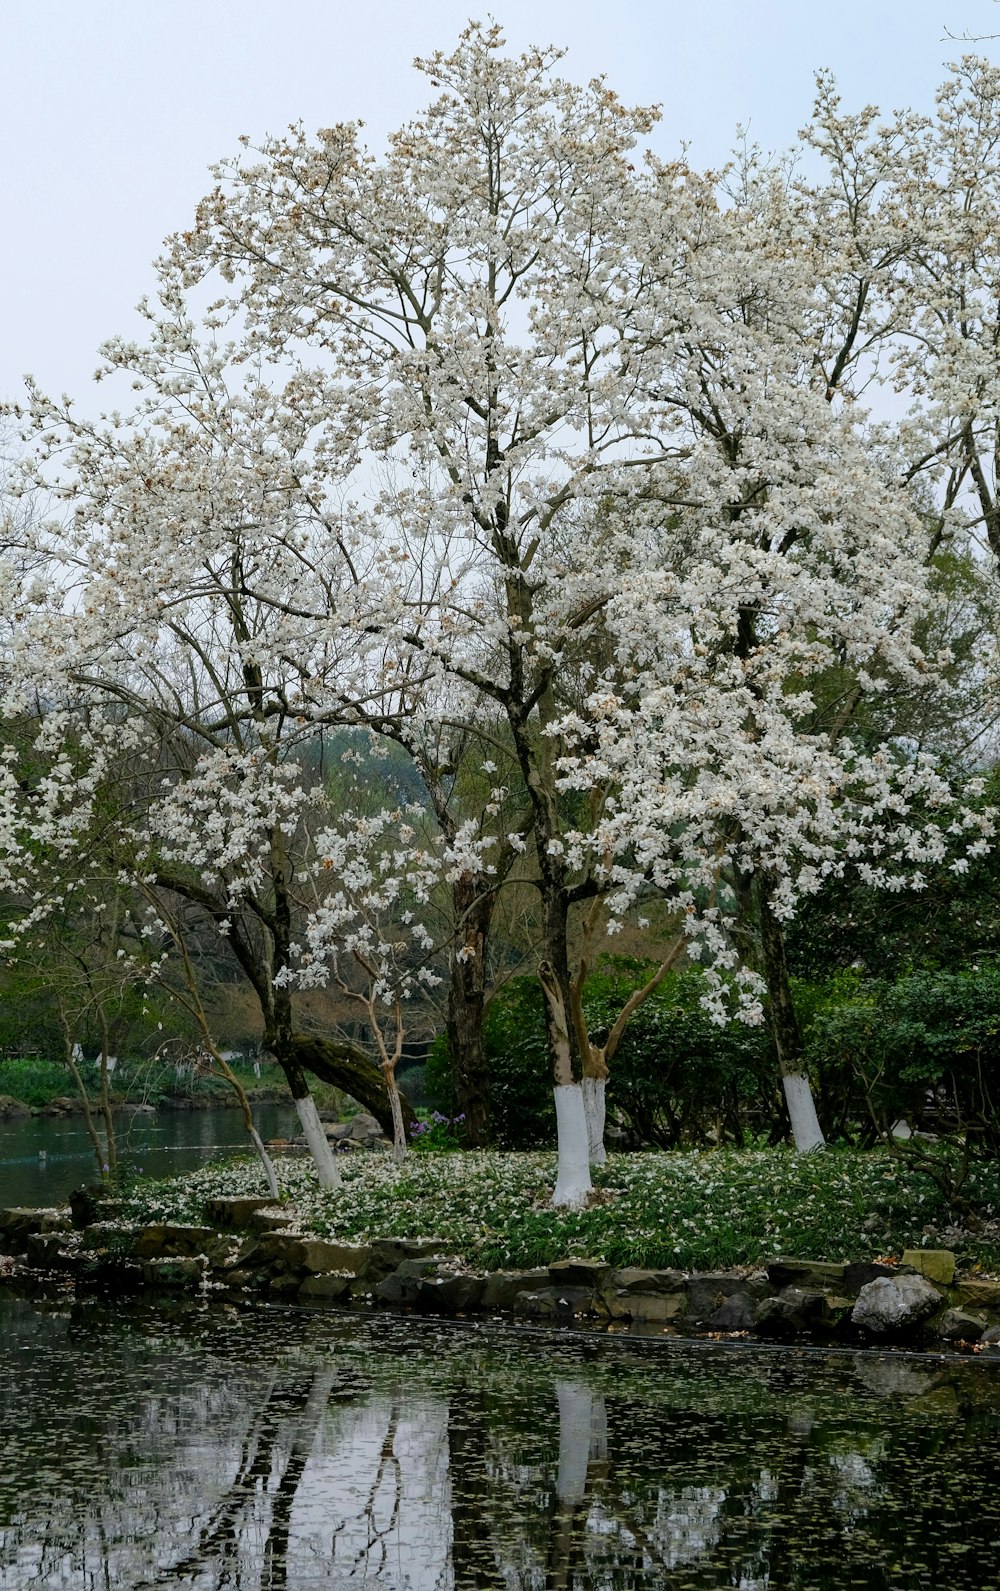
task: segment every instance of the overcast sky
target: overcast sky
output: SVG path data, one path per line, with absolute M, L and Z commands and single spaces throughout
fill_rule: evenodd
M 263 135 L 301 119 L 309 130 L 341 120 L 364 119 L 375 150 L 388 130 L 419 109 L 432 91 L 411 65 L 414 55 L 450 47 L 469 16 L 486 16 L 465 0 L 76 0 L 0 0 L 0 117 L 3 242 L 0 248 L 0 396 L 14 397 L 29 370 L 53 393 L 70 392 L 87 409 L 98 402 L 90 382 L 102 338 L 136 330 L 135 302 L 154 286 L 151 264 L 166 233 L 186 224 L 215 159 L 235 151 L 238 134 Z M 929 108 L 947 62 L 962 52 L 945 34 L 1000 32 L 1000 9 L 990 0 L 616 0 L 497 0 L 492 9 L 515 49 L 533 42 L 568 46 L 564 74 L 581 82 L 600 72 L 628 102 L 663 102 L 663 122 L 653 141 L 659 153 L 674 153 L 683 140 L 697 165 L 722 161 L 741 122 L 765 148 L 785 148 L 808 115 L 816 68 L 834 69 L 846 103 Z

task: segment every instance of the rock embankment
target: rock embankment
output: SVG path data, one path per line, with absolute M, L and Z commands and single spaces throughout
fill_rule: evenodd
M 946 1251 L 907 1250 L 901 1263 L 821 1263 L 780 1256 L 761 1269 L 706 1273 L 616 1267 L 599 1260 L 572 1257 L 533 1270 L 478 1273 L 461 1264 L 438 1238 L 388 1238 L 361 1244 L 325 1239 L 296 1229 L 294 1212 L 264 1198 L 218 1198 L 205 1204 L 205 1225 L 157 1224 L 126 1226 L 106 1201 L 102 1209 L 77 1199 L 72 1210 L 0 1209 L 0 1252 L 10 1257 L 1 1272 L 5 1277 L 55 1273 L 81 1286 L 116 1290 L 209 1288 L 236 1297 L 249 1293 L 275 1300 L 407 1308 L 426 1313 L 507 1315 L 538 1323 L 761 1338 L 955 1345 L 1000 1357 L 1000 1279 L 956 1276 L 954 1255 Z

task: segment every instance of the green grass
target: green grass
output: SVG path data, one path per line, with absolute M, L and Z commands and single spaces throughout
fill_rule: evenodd
M 986 1164 L 974 1171 L 965 1193 L 984 1225 L 979 1231 L 960 1227 L 934 1184 L 885 1152 L 836 1149 L 809 1158 L 777 1149 L 617 1155 L 595 1177 L 599 1197 L 586 1211 L 553 1210 L 548 1206 L 556 1164 L 552 1154 L 421 1154 L 397 1169 L 388 1156 L 358 1154 L 343 1162 L 343 1187 L 322 1192 L 305 1158 L 278 1162 L 283 1193 L 295 1206 L 302 1228 L 330 1238 L 359 1241 L 388 1236 L 436 1236 L 470 1264 L 489 1269 L 526 1267 L 577 1254 L 629 1265 L 701 1270 L 758 1264 L 779 1253 L 832 1261 L 869 1259 L 919 1246 L 955 1248 L 961 1265 L 1000 1272 L 1000 1168 Z M 169 1182 L 134 1186 L 125 1212 L 128 1220 L 201 1220 L 204 1200 L 215 1194 L 265 1191 L 258 1163 L 242 1161 L 212 1166 Z
M 229 1083 L 215 1076 L 190 1076 L 178 1080 L 174 1064 L 140 1059 L 122 1058 L 109 1079 L 113 1103 L 165 1103 L 178 1098 L 193 1098 L 204 1103 L 235 1103 L 235 1095 Z M 8 1095 L 36 1109 L 43 1108 L 57 1098 L 77 1099 L 76 1088 L 70 1070 L 60 1062 L 40 1057 L 0 1060 L 0 1095 Z M 250 1065 L 237 1065 L 233 1069 L 250 1097 L 262 1090 L 283 1085 L 283 1078 L 277 1067 L 263 1068 L 259 1080 Z M 99 1098 L 99 1081 L 96 1064 L 87 1062 L 81 1070 L 92 1104 Z

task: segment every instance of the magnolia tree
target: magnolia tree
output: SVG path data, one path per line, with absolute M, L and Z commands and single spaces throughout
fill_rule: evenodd
M 585 1199 L 607 1064 L 634 1001 L 601 1046 L 587 1035 L 581 994 L 596 938 L 654 893 L 683 928 L 648 990 L 684 944 L 709 966 L 714 1010 L 760 1019 L 761 977 L 737 963 L 729 917 L 759 918 L 764 976 L 798 1145 L 820 1143 L 787 985 L 781 922 L 847 858 L 881 882 L 914 882 L 938 843 L 944 790 L 913 747 L 861 745 L 857 713 L 897 682 L 924 689 L 944 663 L 917 644 L 928 605 L 926 511 L 944 470 L 942 528 L 954 525 L 966 476 L 958 424 L 939 419 L 936 386 L 904 423 L 870 420 L 857 401 L 889 348 L 900 383 L 920 384 L 906 358 L 933 272 L 919 279 L 912 212 L 932 210 L 931 160 L 882 198 L 928 132 L 910 117 L 885 134 L 843 117 L 826 89 L 811 136 L 836 166 L 826 186 L 746 156 L 720 179 L 636 154 L 655 114 L 623 107 L 601 80 L 579 89 L 555 76 L 556 51 L 505 58 L 500 30 L 470 25 L 453 53 L 419 63 L 440 92 L 376 159 L 350 124 L 246 145 L 160 263 L 160 300 L 145 347 L 110 346 L 108 368 L 128 371 L 146 395 L 136 414 L 88 427 L 32 391 L 26 410 L 49 484 L 74 504 L 73 523 L 39 539 L 46 579 L 9 579 L 12 679 L 36 679 L 56 776 L 34 796 L 36 821 L 73 844 L 62 705 L 95 759 L 116 732 L 165 735 L 163 780 L 144 817 L 156 883 L 199 902 L 231 944 L 260 998 L 266 1036 L 302 1099 L 311 1052 L 292 1028 L 291 986 L 307 973 L 293 919 L 311 925 L 314 962 L 391 1018 L 380 1061 L 391 1090 L 397 943 L 379 925 L 422 864 L 423 838 L 399 839 L 388 875 L 382 833 L 358 876 L 378 921 L 348 891 L 330 916 L 316 898 L 318 850 L 303 867 L 296 837 L 320 832 L 295 752 L 322 724 L 367 724 L 417 750 L 490 725 L 527 806 L 504 827 L 513 781 L 498 777 L 491 821 L 468 827 L 448 804 L 449 759 L 424 756 L 425 781 L 469 900 L 455 903 L 477 954 L 475 901 L 491 900 L 518 854 L 531 858 L 560 1150 L 556 1203 Z M 981 821 L 955 807 L 956 866 L 987 843 Z M 186 295 L 215 295 L 203 342 L 192 329 Z M 344 829 L 331 823 L 327 877 L 349 863 Z M 992 421 L 985 375 L 978 436 Z
M 569 864 L 563 837 L 568 818 L 558 789 L 556 724 L 585 686 L 602 610 L 617 585 L 616 561 L 627 545 L 623 504 L 641 501 L 661 463 L 659 448 L 644 448 L 638 374 L 657 358 L 645 330 L 645 292 L 622 280 L 626 220 L 647 191 L 634 169 L 634 145 L 653 123 L 650 111 L 627 111 L 601 82 L 579 89 L 553 76 L 557 51 L 504 59 L 499 29 L 470 26 L 454 53 L 421 63 L 442 92 L 423 116 L 396 133 L 382 162 L 367 153 L 354 126 L 333 127 L 314 142 L 297 130 L 219 168 L 219 187 L 201 206 L 193 228 L 176 238 L 162 270 L 180 289 L 223 280 L 217 315 L 232 314 L 256 350 L 333 372 L 331 424 L 380 468 L 391 487 L 368 498 L 367 524 L 400 529 L 432 555 L 433 579 L 405 597 L 395 632 L 443 692 L 458 683 L 500 715 L 530 811 L 530 822 L 510 834 L 513 849 L 531 844 L 537 865 L 543 985 L 559 1127 L 558 1201 L 578 1201 L 589 1188 L 587 1132 L 580 1077 L 583 1062 L 571 1014 L 571 943 L 573 914 L 599 890 L 591 869 Z M 588 554 L 597 542 L 605 549 L 602 569 Z
M 307 1069 L 347 1090 L 391 1126 L 393 1112 L 376 1068 L 356 1048 L 296 1031 L 288 971 L 295 920 L 297 853 L 305 814 L 323 806 L 324 791 L 311 787 L 303 768 L 319 732 L 302 695 L 305 682 L 332 681 L 324 704 L 370 698 L 390 668 L 384 641 L 368 644 L 364 625 L 377 587 L 381 614 L 393 557 L 370 540 L 351 546 L 328 520 L 332 467 L 324 452 L 322 379 L 272 386 L 208 342 L 199 342 L 178 298 L 164 295 L 145 346 L 109 345 L 105 373 L 127 372 L 142 395 L 134 411 L 89 423 L 32 389 L 21 417 L 34 448 L 24 473 L 67 505 L 69 516 L 37 525 L 26 540 L 26 575 L 9 567 L 5 713 L 34 713 L 40 727 L 32 745 L 7 751 L 2 848 L 12 877 L 30 887 L 40 845 L 67 861 L 92 829 L 101 794 L 123 754 L 140 763 L 113 813 L 125 876 L 146 894 L 159 891 L 166 923 L 176 897 L 197 909 L 241 967 L 260 1004 L 265 1042 L 281 1063 L 325 1181 L 336 1175 L 306 1082 Z M 60 901 L 36 886 L 17 935 Z
M 282 981 L 307 988 L 332 986 L 364 1015 L 376 1046 L 392 1113 L 394 1151 L 397 1162 L 404 1158 L 408 1133 L 395 1073 L 404 1048 L 406 1004 L 442 980 L 427 962 L 436 942 L 422 917 L 440 881 L 451 883 L 481 866 L 475 824 L 427 850 L 419 842 L 426 814 L 419 806 L 409 812 L 384 810 L 373 815 L 338 814 L 334 823 L 317 831 L 313 839 L 309 864 L 300 877 L 310 885 L 313 897 L 304 922 L 301 942 L 293 942 Z
M 574 933 L 582 910 L 589 926 L 651 887 L 661 892 L 717 975 L 733 960 L 724 895 L 757 896 L 765 976 L 798 1144 L 822 1141 L 802 1065 L 783 956 L 781 921 L 839 860 L 841 840 L 879 872 L 885 847 L 917 872 L 927 837 L 914 817 L 910 839 L 888 838 L 887 803 L 905 829 L 915 802 L 943 799 L 928 768 L 890 753 L 856 765 L 849 734 L 858 706 L 893 678 L 911 681 L 934 670 L 915 642 L 928 597 L 911 485 L 893 440 L 844 399 L 849 376 L 865 368 L 867 294 L 844 301 L 849 227 L 834 227 L 828 270 L 817 272 L 815 252 L 834 201 L 748 156 L 721 180 L 635 154 L 654 114 L 625 109 L 601 81 L 580 90 L 554 76 L 555 51 L 504 59 L 499 29 L 469 26 L 455 52 L 419 63 L 441 91 L 424 115 L 395 134 L 382 161 L 367 152 L 354 125 L 272 139 L 217 168 L 218 184 L 161 265 L 174 292 L 218 283 L 215 314 L 240 326 L 258 357 L 292 359 L 306 381 L 323 380 L 328 432 L 382 484 L 348 515 L 383 544 L 420 545 L 425 573 L 375 625 L 422 664 L 425 713 L 456 683 L 501 713 L 531 813 L 512 844 L 531 844 L 537 867 L 543 985 L 559 1127 L 558 1203 L 586 1197 L 589 1153 L 581 1073 L 601 1084 L 607 1059 L 582 1030 Z M 735 983 L 737 1011 L 759 1018 L 759 982 L 745 970 Z M 837 668 L 842 699 L 824 714 L 815 681 Z M 669 824 L 654 817 L 663 785 L 680 792 Z M 564 791 L 575 782 L 588 790 L 587 819 Z M 717 1010 L 731 985 L 717 978 Z

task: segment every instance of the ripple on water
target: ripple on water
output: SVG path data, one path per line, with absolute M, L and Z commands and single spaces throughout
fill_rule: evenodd
M 104 1306 L 92 1301 L 42 1308 L 0 1294 L 0 1588 L 191 1585 L 199 1588 L 352 1586 L 541 1588 L 742 1587 L 749 1591 L 836 1591 L 856 1585 L 875 1591 L 980 1591 L 1000 1583 L 1000 1503 L 994 1478 L 1000 1442 L 1000 1367 L 886 1355 L 820 1354 L 665 1342 L 639 1345 L 403 1320 L 256 1308 L 240 1313 L 184 1301 L 168 1308 Z

